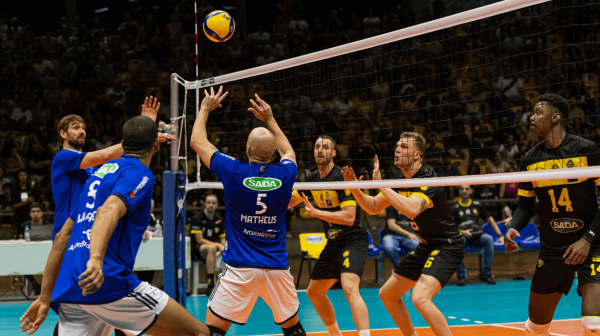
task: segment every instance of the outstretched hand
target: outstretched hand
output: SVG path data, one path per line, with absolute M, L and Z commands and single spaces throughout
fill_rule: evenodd
M 315 215 L 317 211 L 309 200 L 307 196 L 303 193 L 302 192 L 303 201 L 305 205 L 305 208 L 308 213 L 311 217 L 316 217 Z
M 255 94 L 256 102 L 250 98 L 250 102 L 254 108 L 249 108 L 248 111 L 252 112 L 256 118 L 266 123 L 270 118 L 273 118 L 273 114 L 270 106 L 257 95 L 259 94 Z
M 363 177 L 362 175 L 357 179 L 355 174 L 353 170 L 353 168 L 347 166 L 342 169 L 342 174 L 344 178 L 344 181 L 362 181 Z
M 219 91 L 215 94 L 213 87 L 210 88 L 210 95 L 206 89 L 204 90 L 205 96 L 201 103 L 200 108 L 201 110 L 204 109 L 208 110 L 209 112 L 219 107 L 222 107 L 221 103 L 225 98 L 228 94 L 228 92 L 222 93 L 223 89 L 223 86 L 220 86 Z
M 517 237 L 521 237 L 520 236 L 519 232 L 515 229 L 514 228 L 510 228 L 507 232 L 504 239 L 504 243 L 505 247 L 508 252 L 514 252 L 518 249 L 518 244 L 513 240 Z
M 374 160 L 374 167 L 372 177 L 373 180 L 381 180 L 380 164 L 379 163 L 378 157 L 379 156 L 375 155 Z
M 154 121 L 156 121 L 159 109 L 160 109 L 160 103 L 159 103 L 157 98 L 150 96 L 151 97 L 146 97 L 144 102 L 142 105 L 142 111 L 141 115 L 144 116 L 151 118 Z
M 20 328 L 22 332 L 27 332 L 27 335 L 31 335 L 37 331 L 42 324 L 46 318 L 49 312 L 50 307 L 50 303 L 42 301 L 38 298 L 32 303 L 24 315 L 20 318 L 19 322 L 21 322 Z
M 175 140 L 177 139 L 174 135 L 168 134 L 162 132 L 158 132 L 158 138 L 159 142 L 163 143 L 167 141 L 168 140 Z

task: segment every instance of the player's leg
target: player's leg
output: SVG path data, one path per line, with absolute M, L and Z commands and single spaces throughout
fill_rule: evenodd
M 108 336 L 112 334 L 114 328 L 92 314 L 88 313 L 85 309 L 90 307 L 90 305 L 68 304 L 64 303 L 59 305 L 59 319 L 57 335 L 82 336 L 94 335 L 103 336 Z
M 337 279 L 333 278 L 334 279 L 311 279 L 306 294 L 309 299 L 315 308 L 319 316 L 328 329 L 337 327 L 334 308 L 330 300 L 326 295 L 327 291 L 334 285 Z M 329 332 L 330 336 L 336 334 L 335 329 L 333 332 Z M 313 278 L 314 276 L 314 270 L 313 272 Z
M 394 267 L 398 267 L 401 261 L 397 251 L 400 246 L 401 240 L 400 242 L 400 237 L 392 234 L 387 234 L 382 239 L 381 246 L 383 250 L 386 257 L 393 263 Z
M 582 297 L 582 305 L 581 309 L 583 330 L 583 336 L 587 336 L 600 335 L 600 259 L 596 256 L 600 253 L 596 253 L 596 251 L 590 251 L 584 263 L 578 267 L 578 292 Z
M 155 323 L 147 330 L 142 333 L 153 336 L 172 335 L 209 336 L 209 330 L 206 325 L 205 325 L 193 316 L 177 302 L 170 298 L 169 298 L 167 303 L 156 319 Z
M 404 335 L 412 336 L 415 334 L 415 330 L 413 326 L 406 306 L 402 300 L 403 295 L 415 286 L 416 282 L 398 274 L 393 274 L 380 289 L 379 294 L 381 300 L 394 321 Z
M 209 286 L 214 283 L 214 276 L 216 256 L 217 248 L 215 245 L 210 245 L 206 244 L 199 247 L 200 253 L 202 257 L 205 261 L 206 271 L 208 279 Z
M 493 260 L 494 252 L 494 240 L 492 236 L 484 232 L 478 239 L 478 245 L 483 246 L 482 257 L 482 268 L 480 271 L 480 280 L 487 283 L 491 285 L 495 285 L 496 283 L 491 273 L 491 268 Z
M 573 283 L 576 267 L 565 264 L 563 259 L 559 258 L 551 258 L 540 256 L 532 281 L 531 285 L 529 301 L 529 318 L 526 323 L 526 335 L 531 336 L 545 336 L 549 335 L 549 330 L 552 319 L 557 306 L 563 295 L 568 293 Z
M 361 336 L 361 332 L 369 330 L 369 319 L 367 307 L 359 292 L 360 278 L 357 274 L 351 273 L 341 273 L 341 279 L 342 287 L 351 309 L 353 320 Z
M 437 279 L 430 275 L 422 274 L 415 286 L 412 293 L 412 301 L 415 307 L 428 323 L 432 330 L 437 336 L 448 335 L 452 335 L 445 317 L 432 301 L 435 296 L 442 288 L 442 284 Z
M 305 336 L 306 334 L 298 317 L 299 307 L 299 303 L 293 277 L 288 270 L 263 270 L 266 278 L 261 282 L 260 295 L 269 306 L 273 314 L 275 323 L 279 325 L 282 329 L 284 336 Z

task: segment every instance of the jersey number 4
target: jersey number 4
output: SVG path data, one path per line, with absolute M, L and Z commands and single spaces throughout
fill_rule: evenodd
M 568 190 L 567 188 L 563 188 L 560 194 L 559 200 L 558 201 L 558 205 L 563 206 L 565 207 L 567 212 L 571 212 L 573 211 L 572 204 L 569 197 Z M 556 202 L 554 191 L 555 190 L 551 189 L 547 191 L 550 196 L 552 204 L 552 211 L 555 212 L 559 212 L 559 208 L 557 207 Z

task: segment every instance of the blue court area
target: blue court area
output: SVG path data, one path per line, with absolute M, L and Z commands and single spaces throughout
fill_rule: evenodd
M 462 325 L 473 325 L 524 322 L 527 318 L 527 312 L 530 281 L 513 281 L 511 282 L 500 282 L 494 286 L 482 284 L 472 284 L 465 287 L 448 286 L 441 291 L 434 301 L 447 318 L 451 326 Z M 259 299 L 246 325 L 242 326 L 233 325 L 227 335 L 258 335 L 281 334 L 281 328 L 274 324 L 271 312 L 265 302 Z M 379 298 L 377 288 L 361 289 L 361 294 L 368 305 L 371 329 L 397 328 Z M 30 302 L 0 304 L 0 335 L 5 336 L 25 335 L 20 332 L 18 319 L 26 310 Z M 331 290 L 328 295 L 335 307 L 337 320 L 341 330 L 356 330 L 352 318 L 350 309 L 342 290 Z M 301 303 L 300 318 L 307 332 L 323 332 L 327 330 L 304 292 L 297 293 Z M 576 282 L 569 295 L 562 299 L 555 314 L 555 320 L 580 318 L 581 298 L 576 294 Z M 207 296 L 188 297 L 187 309 L 195 316 L 204 322 L 206 311 Z M 409 294 L 403 298 L 409 309 L 415 327 L 425 327 L 428 325 L 412 305 Z M 52 312 L 36 335 L 51 335 L 54 326 L 58 320 L 58 316 Z

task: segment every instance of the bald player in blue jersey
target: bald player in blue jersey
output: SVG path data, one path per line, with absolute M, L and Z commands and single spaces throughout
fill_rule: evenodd
M 209 300 L 206 321 L 211 336 L 224 336 L 232 323 L 244 325 L 259 295 L 271 307 L 276 325 L 280 325 L 285 336 L 301 336 L 306 334 L 298 318 L 299 303 L 288 263 L 285 241 L 285 218 L 297 172 L 294 150 L 274 119 L 270 106 L 256 95 L 256 101 L 250 100 L 253 107 L 249 109 L 257 118 L 265 123 L 268 128 L 258 127 L 249 134 L 246 149 L 249 163 L 244 163 L 228 155 L 221 153 L 208 140 L 206 126 L 209 112 L 217 108 L 228 93 L 222 94 L 222 86 L 216 94 L 212 88 L 210 94 L 206 91 L 192 132 L 191 146 L 213 173 L 219 177 L 224 186 L 226 213 L 225 231 L 226 239 L 223 260 L 226 266 Z M 276 164 L 271 164 L 271 159 L 277 150 L 282 160 Z
M 83 186 L 94 172 L 94 167 L 121 156 L 123 152 L 121 144 L 114 145 L 102 150 L 87 153 L 82 151 L 86 138 L 86 123 L 80 116 L 72 114 L 62 118 L 58 125 L 58 132 L 63 141 L 63 149 L 54 156 L 51 166 L 51 179 L 53 195 L 55 202 L 55 221 L 53 232 L 53 239 L 60 230 L 67 219 L 71 210 L 81 194 Z M 155 97 L 146 98 L 142 108 L 142 115 L 150 118 L 155 122 L 160 105 Z M 163 142 L 169 139 L 176 139 L 172 136 L 160 133 L 159 141 Z
M 109 161 L 97 170 L 84 186 L 82 194 L 63 227 L 56 237 L 45 268 L 41 294 L 21 318 L 21 330 L 32 334 L 40 327 L 48 313 L 50 307 L 59 314 L 59 335 L 80 336 L 110 336 L 116 327 L 128 335 L 195 335 L 208 336 L 208 329 L 181 306 L 162 291 L 136 278 L 133 272 L 134 263 L 145 231 L 148 225 L 154 182 L 154 177 L 149 167 L 152 157 L 160 149 L 156 123 L 148 117 L 138 116 L 127 121 L 123 127 L 122 145 L 124 153 L 120 158 Z

